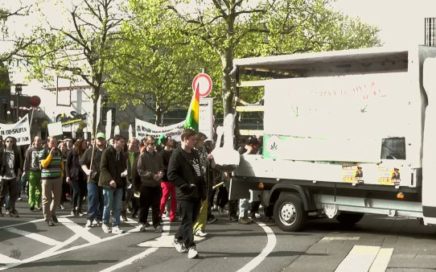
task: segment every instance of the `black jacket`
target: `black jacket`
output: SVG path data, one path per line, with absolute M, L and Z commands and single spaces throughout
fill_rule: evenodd
M 186 153 L 180 146 L 174 150 L 170 158 L 167 174 L 170 181 L 174 182 L 176 187 L 177 200 L 186 200 L 205 199 L 206 195 L 206 188 L 204 180 L 204 174 L 198 177 L 192 164 L 190 161 L 190 154 Z M 199 161 L 199 157 L 196 150 L 192 150 L 192 157 Z
M 110 146 L 103 151 L 100 166 L 100 174 L 99 181 L 98 185 L 104 187 L 108 187 L 111 180 L 115 181 L 117 185 L 117 188 L 124 188 L 125 184 L 125 178 L 121 178 L 121 173 L 127 169 L 127 160 L 123 151 L 119 152 L 117 157 L 117 152 L 115 148 Z

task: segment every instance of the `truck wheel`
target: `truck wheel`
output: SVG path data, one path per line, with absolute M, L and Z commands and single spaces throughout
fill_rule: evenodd
M 294 194 L 285 194 L 283 192 L 275 203 L 274 208 L 274 218 L 276 223 L 281 230 L 286 231 L 298 231 L 303 227 L 306 217 L 300 197 Z
M 341 212 L 336 218 L 337 221 L 346 226 L 348 226 L 350 227 L 354 225 L 362 219 L 364 215 L 363 213 L 344 212 Z

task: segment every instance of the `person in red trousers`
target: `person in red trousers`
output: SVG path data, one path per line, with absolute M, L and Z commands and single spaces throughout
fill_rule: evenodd
M 169 214 L 169 218 L 170 222 L 174 222 L 176 215 L 177 206 L 176 197 L 176 191 L 174 183 L 170 181 L 167 176 L 167 170 L 170 158 L 173 151 L 175 145 L 175 141 L 170 137 L 165 139 L 164 144 L 165 144 L 163 149 L 161 152 L 161 156 L 163 159 L 163 163 L 165 168 L 164 173 L 161 184 L 162 191 L 162 195 L 160 203 L 160 217 L 165 211 L 165 207 L 169 197 L 171 198 Z

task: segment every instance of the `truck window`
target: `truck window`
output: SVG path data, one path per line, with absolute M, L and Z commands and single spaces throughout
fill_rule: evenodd
M 390 138 L 386 138 L 382 139 L 381 159 L 401 160 L 405 160 L 406 159 L 406 155 L 405 138 L 403 137 L 394 137 Z

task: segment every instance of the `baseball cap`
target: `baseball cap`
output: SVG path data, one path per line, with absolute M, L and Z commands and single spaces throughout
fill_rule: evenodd
M 101 132 L 98 132 L 96 136 L 96 138 L 101 138 L 106 139 L 105 133 Z

